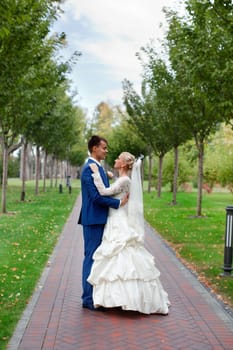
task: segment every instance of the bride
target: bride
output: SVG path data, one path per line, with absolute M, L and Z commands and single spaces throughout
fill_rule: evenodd
M 143 206 L 141 175 L 141 159 L 135 161 L 135 157 L 129 152 L 123 152 L 115 161 L 114 168 L 119 172 L 119 177 L 110 187 L 106 188 L 103 183 L 97 167 L 94 163 L 90 164 L 95 185 L 101 195 L 113 195 L 117 198 L 120 198 L 127 193 L 129 193 L 129 200 L 127 205 L 120 207 L 118 210 L 110 209 L 108 219 L 104 231 L 102 242 L 93 255 L 94 260 L 90 274 L 88 278 L 88 282 L 93 285 L 93 299 L 95 308 L 102 306 L 107 308 L 120 307 L 124 310 L 131 310 L 140 312 L 146 314 L 157 313 L 167 315 L 170 304 L 168 296 L 159 279 L 160 273 L 155 265 L 153 256 L 148 252 L 144 246 L 144 229 Z

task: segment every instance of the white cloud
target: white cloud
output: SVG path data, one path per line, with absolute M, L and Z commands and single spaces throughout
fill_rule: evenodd
M 85 0 L 81 1 L 73 0 L 68 0 L 66 5 L 70 8 L 75 19 L 79 20 L 86 17 L 90 23 L 97 32 L 103 33 L 107 36 L 111 37 L 120 36 L 127 37 L 136 41 L 137 42 L 149 35 L 153 34 L 154 29 L 159 23 L 163 19 L 162 8 L 165 5 L 174 4 L 174 0 L 105 0 Z
M 84 54 L 80 61 L 80 66 L 75 71 L 74 78 L 77 82 L 81 94 L 85 91 L 89 96 L 87 103 L 90 103 L 91 93 L 95 101 L 101 94 L 102 100 L 114 96 L 122 96 L 121 84 L 124 77 L 137 84 L 140 82 L 141 67 L 139 62 L 135 55 L 141 46 L 145 46 L 151 39 L 157 39 L 162 37 L 162 31 L 160 27 L 160 23 L 165 21 L 162 9 L 164 6 L 169 7 L 174 7 L 178 0 L 66 0 L 64 8 L 65 12 L 59 22 L 59 30 L 64 30 L 67 34 L 70 47 L 75 50 L 79 50 Z M 91 82 L 87 87 L 87 82 L 82 82 L 81 77 Z M 81 88 L 84 83 L 85 89 Z M 82 101 L 85 103 L 85 96 Z M 89 87 L 92 91 L 87 91 Z M 106 83 L 102 83 L 105 79 Z
M 109 67 L 114 68 L 107 72 L 112 75 L 116 79 L 122 79 L 127 76 L 130 79 L 134 78 L 134 74 L 139 72 L 138 71 L 139 64 L 135 64 L 136 59 L 135 55 L 137 48 L 131 47 L 128 43 L 123 41 L 116 38 L 114 41 L 101 40 L 97 42 L 93 42 L 87 43 L 83 45 L 83 49 L 94 57 L 96 58 L 97 62 L 101 62 Z

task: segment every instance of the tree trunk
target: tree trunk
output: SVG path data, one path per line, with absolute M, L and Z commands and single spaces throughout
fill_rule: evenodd
M 7 145 L 3 144 L 3 159 L 2 180 L 2 202 L 1 209 L 2 213 L 6 213 L 6 194 L 7 186 L 8 168 L 8 149 Z
M 23 201 L 25 200 L 25 196 L 26 194 L 25 190 L 26 174 L 26 166 L 27 152 L 27 148 L 28 144 L 27 141 L 25 141 L 22 146 L 21 163 L 21 177 L 22 181 L 21 196 L 20 200 Z
M 65 180 L 65 174 L 64 163 L 62 160 L 60 163 L 60 182 L 62 185 L 64 178 Z
M 198 146 L 198 188 L 197 205 L 197 209 L 196 214 L 198 217 L 202 216 L 202 193 L 203 177 L 203 173 L 204 155 L 204 145 L 203 141 L 201 141 Z
M 56 159 L 55 162 L 55 187 L 57 187 L 58 179 L 58 171 L 59 173 L 58 164 L 58 159 Z
M 39 187 L 40 171 L 40 149 L 38 145 L 36 148 L 36 177 L 35 190 L 35 194 L 38 195 L 39 191 Z
M 159 162 L 158 177 L 157 193 L 157 197 L 160 198 L 161 196 L 162 180 L 162 173 L 163 161 L 164 155 L 160 155 L 159 158 Z
M 178 147 L 174 147 L 174 169 L 173 186 L 173 197 L 172 204 L 175 205 L 177 204 L 177 190 L 178 174 L 178 155 L 179 157 Z
M 50 168 L 50 188 L 53 188 L 54 172 L 54 165 L 55 161 L 54 156 L 51 157 Z
M 46 190 L 46 176 L 47 160 L 47 153 L 48 152 L 44 151 L 44 159 L 43 174 L 43 192 L 47 191 Z
M 151 191 L 152 175 L 152 155 L 150 151 L 149 158 L 148 173 L 148 193 L 152 192 Z
M 27 180 L 31 180 L 33 179 L 34 169 L 35 159 L 32 146 L 30 143 L 28 147 L 27 160 Z

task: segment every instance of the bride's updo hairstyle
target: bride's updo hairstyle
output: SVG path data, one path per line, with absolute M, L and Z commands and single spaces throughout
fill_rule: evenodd
M 122 152 L 120 155 L 125 163 L 127 167 L 127 170 L 132 170 L 135 160 L 135 156 L 128 152 Z

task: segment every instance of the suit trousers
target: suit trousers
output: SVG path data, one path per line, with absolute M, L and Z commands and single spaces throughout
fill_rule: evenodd
M 82 297 L 83 305 L 89 306 L 93 306 L 92 289 L 92 285 L 87 282 L 87 278 L 88 278 L 92 267 L 93 261 L 93 255 L 95 251 L 101 243 L 104 229 L 104 224 L 100 225 L 93 225 L 83 226 L 84 249 L 84 255 L 82 275 L 82 282 L 83 292 Z

